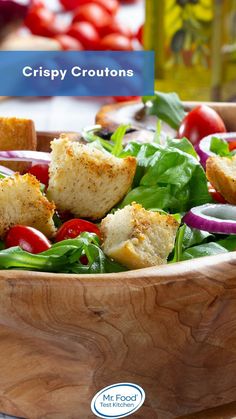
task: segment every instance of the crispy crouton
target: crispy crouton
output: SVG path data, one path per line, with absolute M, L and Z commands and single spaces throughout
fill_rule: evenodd
M 102 221 L 101 226 L 101 230 L 103 237 L 103 249 L 106 255 L 125 266 L 131 269 L 137 269 L 151 266 L 160 265 L 166 263 L 168 255 L 172 250 L 174 246 L 176 233 L 178 228 L 178 223 L 173 216 L 145 210 L 141 205 L 134 203 L 119 210 L 113 214 L 109 214 Z
M 231 157 L 233 158 L 215 156 L 207 159 L 206 168 L 206 174 L 208 179 L 214 188 L 224 197 L 226 201 L 232 204 L 236 204 L 236 156 Z
M 50 174 L 50 178 L 47 196 L 55 202 L 57 208 L 63 211 L 68 210 L 76 216 L 93 219 L 100 219 L 115 205 L 124 197 L 132 183 L 136 167 L 136 159 L 132 157 L 128 157 L 123 159 L 115 157 L 109 153 L 101 151 L 93 147 L 69 140 L 66 136 L 61 136 L 61 138 L 53 141 L 51 144 L 52 151 L 51 155 Z
M 0 151 L 9 150 L 36 150 L 37 142 L 35 129 L 33 121 L 28 119 L 14 118 L 10 118 L 0 117 Z M 22 171 L 26 169 L 29 165 L 23 162 L 1 162 L 0 164 L 4 165 L 16 171 Z
M 55 207 L 53 203 L 49 202 L 45 196 L 44 197 L 40 190 L 40 183 L 33 175 L 27 174 L 22 176 L 17 173 L 14 176 L 5 178 L 0 180 L 0 238 L 4 238 L 6 233 L 9 228 L 17 224 L 26 225 L 32 227 L 34 227 L 42 232 L 49 237 L 53 236 L 55 232 L 55 229 L 52 217 L 54 212 Z

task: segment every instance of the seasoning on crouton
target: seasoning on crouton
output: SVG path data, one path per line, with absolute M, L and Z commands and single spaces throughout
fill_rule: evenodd
M 214 188 L 224 197 L 226 201 L 232 204 L 236 204 L 236 155 L 231 158 L 225 157 L 215 156 L 207 159 L 206 166 L 206 175 L 208 179 Z
M 0 238 L 4 238 L 5 235 L 9 228 L 17 224 L 25 225 L 36 228 L 49 237 L 53 236 L 55 232 L 54 224 L 52 219 L 55 207 L 53 203 L 49 202 L 45 196 L 44 197 L 40 190 L 40 183 L 33 175 L 27 174 L 22 176 L 17 173 L 14 176 L 5 178 L 0 180 Z
M 9 150 L 36 150 L 37 142 L 35 128 L 33 120 L 28 119 L 0 117 L 0 151 Z M 28 164 L 23 162 L 1 162 L 0 164 L 4 165 L 16 171 L 23 171 L 28 168 Z
M 52 151 L 51 155 L 50 174 L 50 179 L 47 194 L 48 198 L 54 201 L 58 209 L 63 211 L 68 210 L 76 216 L 93 219 L 95 220 L 104 217 L 108 211 L 122 199 L 130 187 L 132 183 L 136 168 L 136 160 L 134 157 L 118 158 L 89 145 L 84 145 L 69 139 L 63 134 L 60 139 L 54 140 L 51 144 Z
M 167 262 L 167 258 L 174 246 L 176 233 L 178 228 L 178 223 L 173 216 L 145 210 L 141 205 L 134 203 L 116 211 L 114 214 L 109 214 L 102 221 L 101 226 L 101 230 L 103 238 L 103 249 L 106 255 L 125 266 L 131 269 L 136 269 L 163 264 Z

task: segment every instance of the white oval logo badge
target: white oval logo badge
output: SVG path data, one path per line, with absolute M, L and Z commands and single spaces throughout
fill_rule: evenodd
M 91 403 L 91 408 L 93 413 L 98 417 L 106 419 L 112 418 L 113 419 L 117 419 L 125 417 L 132 414 L 138 410 L 143 404 L 145 400 L 145 393 L 143 389 L 139 386 L 135 384 L 129 383 L 118 383 L 107 387 L 98 392 L 94 397 Z

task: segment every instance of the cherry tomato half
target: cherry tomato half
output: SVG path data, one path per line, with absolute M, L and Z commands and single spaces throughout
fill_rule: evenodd
M 100 42 L 100 38 L 98 33 L 94 26 L 91 23 L 84 21 L 83 21 L 72 24 L 66 34 L 77 39 L 82 44 L 85 49 L 93 50 L 97 50 L 99 46 Z
M 143 44 L 143 38 L 144 24 L 142 24 L 139 28 L 137 32 L 136 36 L 140 43 Z
M 63 51 L 64 50 L 74 50 L 79 51 L 83 50 L 83 47 L 81 43 L 75 38 L 65 34 L 63 34 L 55 37 L 55 38 L 59 43 Z
M 116 14 L 118 10 L 119 6 L 118 0 L 70 0 L 60 0 L 60 2 L 66 10 L 73 10 L 85 4 L 92 3 L 97 4 L 101 6 L 108 12 L 112 15 Z
M 130 39 L 125 36 L 115 33 L 106 36 L 101 40 L 100 47 L 101 50 L 105 50 L 122 51 L 126 51 L 133 50 L 132 43 Z
M 131 38 L 133 37 L 133 33 L 129 26 L 125 25 L 115 17 L 113 18 L 112 18 L 108 24 L 102 28 L 101 28 L 99 32 L 102 37 L 106 37 L 105 36 L 113 33 L 117 33 L 126 37 Z
M 68 239 L 77 237 L 78 236 L 83 232 L 89 232 L 94 233 L 98 235 L 98 237 L 101 237 L 101 233 L 98 227 L 94 224 L 88 221 L 80 219 L 73 219 L 64 223 L 58 230 L 55 239 L 56 243 L 57 242 Z
M 135 101 L 138 101 L 142 98 L 139 96 L 114 96 L 113 99 L 116 102 Z
M 73 23 L 84 21 L 90 22 L 98 31 L 100 33 L 103 29 L 105 27 L 109 24 L 111 20 L 111 16 L 104 8 L 99 5 L 95 3 L 87 3 L 89 4 L 85 4 L 77 9 L 76 8 L 75 14 L 73 19 Z
M 25 20 L 25 24 L 30 30 L 33 34 L 41 36 L 49 37 L 53 37 L 63 32 L 63 29 L 57 20 L 55 14 L 48 9 L 39 5 L 34 5 L 36 6 L 31 7 L 27 15 Z
M 199 105 L 187 114 L 184 118 L 179 128 L 178 134 L 178 138 L 182 138 L 185 137 L 190 140 L 193 145 L 197 145 L 201 139 L 208 135 L 216 133 L 226 132 L 226 128 L 222 119 L 217 113 L 216 111 L 206 105 Z
M 230 141 L 228 142 L 229 150 L 232 151 L 236 149 L 236 140 L 234 141 Z
M 213 200 L 218 203 L 222 203 L 224 204 L 228 202 L 224 199 L 224 198 L 219 192 L 215 190 L 213 186 L 210 184 L 208 184 L 208 190 Z
M 32 174 L 33 175 L 42 183 L 46 186 L 48 186 L 49 178 L 49 165 L 45 164 L 37 164 L 28 169 L 28 173 Z
M 45 235 L 38 230 L 34 228 L 28 226 L 18 225 L 14 225 L 8 232 L 5 239 L 5 244 L 7 248 L 15 246 L 20 246 L 24 250 L 30 253 L 36 254 L 48 250 L 51 246 L 51 244 Z

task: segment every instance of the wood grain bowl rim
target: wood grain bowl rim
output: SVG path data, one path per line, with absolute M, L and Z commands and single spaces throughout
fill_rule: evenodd
M 50 278 L 50 280 L 64 279 L 83 280 L 93 280 L 97 278 L 99 285 L 99 280 L 103 279 L 113 281 L 121 280 L 120 285 L 128 280 L 147 280 L 151 281 L 156 280 L 160 280 L 157 282 L 162 282 L 185 281 L 192 278 L 191 277 L 180 279 L 181 275 L 188 273 L 192 275 L 199 270 L 204 274 L 204 270 L 212 270 L 216 273 L 219 271 L 225 271 L 229 266 L 229 264 L 236 266 L 236 251 L 225 253 L 220 255 L 207 256 L 168 264 L 133 270 L 128 270 L 123 272 L 111 273 L 78 274 L 68 273 L 58 273 L 37 271 L 12 269 L 6 270 L 0 270 L 0 281 L 6 279 L 10 280 L 13 279 L 25 279 L 35 277 L 35 279 L 44 280 Z M 219 280 L 215 276 L 215 281 Z

